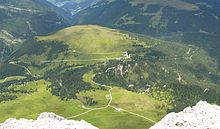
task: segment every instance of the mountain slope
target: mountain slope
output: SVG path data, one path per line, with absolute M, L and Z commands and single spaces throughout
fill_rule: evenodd
M 132 43 L 132 41 L 129 41 L 129 35 L 124 34 L 117 30 L 107 28 L 99 26 L 85 25 L 87 26 L 75 26 L 67 28 L 57 32 L 52 35 L 40 37 L 38 38 L 39 40 L 54 41 L 58 41 L 63 42 L 70 46 L 70 48 L 71 48 L 77 52 L 84 53 L 110 53 L 121 52 L 122 55 L 123 50 L 126 51 Z
M 1 121 L 14 116 L 18 118 L 34 118 L 39 112 L 51 111 L 69 118 L 84 119 L 87 121 L 100 128 L 111 129 L 119 128 L 124 129 L 130 128 L 135 129 L 139 129 L 152 126 L 153 122 L 151 121 L 157 121 L 165 115 L 167 107 L 163 107 L 164 103 L 157 100 L 147 95 L 143 95 L 129 91 L 123 88 L 112 86 L 102 86 L 92 81 L 94 76 L 97 74 L 98 67 L 106 66 L 109 61 L 122 59 L 127 61 L 127 57 L 125 51 L 134 49 L 133 45 L 139 43 L 137 38 L 126 32 L 124 32 L 99 26 L 75 26 L 67 28 L 46 36 L 40 36 L 35 39 L 29 40 L 23 43 L 21 47 L 10 56 L 7 61 L 8 65 L 14 66 L 21 69 L 13 69 L 13 72 L 5 67 L 4 66 L 5 72 L 0 71 L 0 86 L 2 87 L 0 93 L 0 101 L 5 103 L 0 103 L 0 111 L 3 116 L 0 120 Z M 137 117 L 134 113 L 149 117 L 150 120 L 146 120 L 141 117 Z M 149 48 L 152 43 L 148 42 L 145 46 Z M 119 107 L 129 111 L 130 112 L 120 111 Z M 90 112 L 88 108 L 95 108 Z M 10 112 L 12 108 L 16 108 L 17 109 Z M 28 108 L 30 104 L 34 108 Z M 127 126 L 123 126 L 119 123 L 123 123 Z M 98 118 L 94 119 L 94 114 Z M 110 105 L 116 107 L 114 108 L 110 107 Z M 107 115 L 112 117 L 106 118 Z M 7 70 L 10 74 L 6 74 Z M 113 87 L 111 91 L 110 87 Z M 138 101 L 135 105 L 133 104 Z
M 74 17 L 74 24 L 96 24 L 105 26 L 113 28 L 121 29 L 137 33 L 145 34 L 167 39 L 169 40 L 182 42 L 204 47 L 207 50 L 214 56 L 219 55 L 219 49 L 218 44 L 220 32 L 220 19 L 219 21 L 220 15 L 219 6 L 220 2 L 217 0 L 202 0 L 198 1 L 184 0 L 145 0 L 114 0 L 110 2 L 106 0 L 107 1 L 102 1 L 78 13 Z M 216 58 L 219 59 L 219 56 Z
M 8 61 L 9 62 L 24 66 L 37 75 L 51 78 L 54 85 L 58 85 L 58 87 L 53 87 L 53 93 L 63 98 L 72 96 L 74 98 L 75 88 L 80 88 L 78 83 L 75 87 L 67 87 L 73 90 L 71 93 L 63 94 L 60 93 L 58 82 L 53 78 L 58 78 L 62 80 L 65 85 L 75 85 L 70 76 L 66 77 L 69 73 L 64 71 L 73 67 L 79 68 L 74 71 L 73 75 L 77 74 L 76 79 L 86 73 L 91 68 L 98 73 L 94 78 L 95 81 L 105 85 L 116 85 L 132 91 L 148 93 L 147 91 L 150 90 L 149 94 L 156 98 L 163 98 L 164 101 L 175 107 L 171 108 L 178 111 L 187 106 L 195 103 L 199 99 L 203 99 L 212 102 L 218 102 L 219 92 L 220 92 L 218 88 L 220 75 L 217 60 L 209 56 L 209 54 L 203 49 L 199 47 L 159 40 L 144 36 L 98 26 L 86 25 L 88 26 L 75 26 L 64 29 L 50 35 L 37 37 L 37 40 L 30 40 L 23 44 L 23 47 L 11 55 Z M 82 86 L 83 84 L 87 90 L 89 84 L 82 81 L 78 81 Z M 188 98 L 182 101 L 183 94 L 188 94 L 188 93 L 192 95 L 186 95 Z M 214 97 L 212 98 L 209 96 L 211 93 Z M 188 89 L 191 89 L 189 93 Z M 191 99 L 195 97 L 197 99 Z
M 67 26 L 69 25 L 68 21 L 61 10 L 49 3 L 42 0 L 33 0 L 19 1 L 19 2 L 15 0 L 2 0 L 4 1 L 0 1 L 0 29 L 6 31 L 10 34 L 16 37 L 26 37 L 29 35 L 40 35 L 50 33 Z
M 98 1 L 100 0 L 48 0 L 48 1 L 61 8 L 69 12 L 71 12 L 72 15 L 77 13 L 82 10 L 88 7 Z
M 113 129 L 117 128 L 124 129 L 130 128 L 135 129 L 140 129 L 152 126 L 155 122 L 160 120 L 167 112 L 174 111 L 179 111 L 198 102 L 200 100 L 205 100 L 211 103 L 220 103 L 219 79 L 220 75 L 217 61 L 208 54 L 203 48 L 195 46 L 171 42 L 160 40 L 146 36 L 108 28 L 95 25 L 88 25 L 84 26 L 80 25 L 66 28 L 52 34 L 45 36 L 39 36 L 34 39 L 30 39 L 23 43 L 21 47 L 11 54 L 4 64 L 0 66 L 5 71 L 0 71 L 0 101 L 6 103 L 0 103 L 0 111 L 4 117 L 0 120 L 4 120 L 15 115 L 19 118 L 23 118 L 25 109 L 28 118 L 33 118 L 39 113 L 49 110 L 56 113 L 63 114 L 67 117 L 72 118 L 83 119 L 100 128 Z M 33 105 L 31 109 L 26 105 Z M 17 109 L 8 113 L 13 108 Z M 58 106 L 54 109 L 54 103 Z M 95 114 L 97 119 L 93 119 Z M 111 116 L 106 119 L 106 115 Z
M 99 26 L 92 26 L 88 25 L 86 26 L 75 26 L 63 29 L 53 34 L 46 36 L 39 36 L 35 39 L 31 39 L 24 42 L 18 50 L 11 54 L 6 62 L 22 62 L 27 65 L 34 66 L 36 71 L 41 73 L 46 71 L 37 70 L 36 69 L 41 69 L 43 67 L 37 67 L 43 65 L 48 65 L 48 68 L 45 67 L 47 70 L 58 67 L 58 65 L 50 65 L 46 64 L 52 62 L 57 62 L 57 64 L 61 63 L 68 63 L 65 65 L 80 64 L 91 64 L 117 58 L 121 56 L 127 50 L 132 49 L 132 44 L 137 42 L 130 37 L 128 33 L 122 33 L 121 31 L 107 28 Z
M 35 35 L 41 35 L 51 33 L 65 27 L 69 26 L 70 24 L 69 20 L 71 19 L 70 14 L 69 14 L 63 10 L 43 0 L 27 0 L 23 1 L 11 0 L 1 0 L 0 3 L 0 51 L 1 49 L 0 56 L 0 62 L 4 62 L 10 54 L 18 48 L 22 42 L 23 42 L 27 39 Z

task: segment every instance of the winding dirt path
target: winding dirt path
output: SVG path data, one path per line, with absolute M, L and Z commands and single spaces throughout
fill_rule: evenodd
M 28 74 L 32 76 L 33 77 L 39 77 L 37 76 L 36 76 L 33 74 L 32 73 L 26 66 L 21 65 L 16 62 L 9 62 L 9 64 L 13 64 L 23 68 L 28 72 Z
M 110 107 L 116 110 L 116 111 L 125 112 L 129 114 L 133 115 L 137 117 L 139 117 L 148 121 L 153 122 L 151 123 L 155 123 L 157 122 L 149 118 L 133 112 L 129 111 L 125 109 L 116 107 L 111 105 L 113 100 L 112 92 L 113 88 L 112 86 L 108 86 L 100 84 L 94 81 L 93 78 L 96 76 L 94 75 L 93 75 L 91 83 L 97 85 L 101 87 L 104 87 L 109 89 L 108 92 L 109 92 L 107 100 L 108 99 L 109 99 L 108 104 L 106 106 L 97 108 L 93 108 L 87 107 L 84 105 L 82 105 L 82 108 L 88 110 L 88 111 L 72 116 L 67 118 L 68 119 L 70 119 L 78 117 L 86 114 L 92 111 L 105 109 L 109 107 Z
M 140 118 L 144 119 L 153 123 L 155 123 L 157 122 L 149 118 L 133 112 L 129 111 L 125 109 L 115 107 L 111 105 L 111 104 L 113 100 L 112 92 L 113 88 L 112 86 L 103 85 L 95 82 L 93 79 L 95 76 L 95 74 L 94 74 L 91 79 L 91 84 L 97 85 L 101 87 L 108 88 L 108 92 L 109 92 L 107 99 L 109 100 L 107 105 L 103 107 L 95 108 L 86 107 L 85 105 L 82 105 L 82 108 L 88 110 L 84 112 L 73 116 L 67 117 L 67 119 L 72 119 L 86 114 L 93 111 L 106 109 L 107 108 L 109 107 L 114 109 L 118 111 L 123 111 L 130 114 Z M 81 61 L 79 60 L 56 60 L 52 61 L 46 60 L 48 61 L 39 61 L 42 63 L 51 63 L 68 62 L 76 62 Z M 20 65 L 16 62 L 10 62 L 10 64 L 18 65 L 19 66 L 25 68 L 25 69 L 31 76 L 36 77 L 36 76 L 31 73 L 31 72 L 27 67 Z M 95 59 L 91 60 L 81 60 L 82 61 L 94 61 L 94 60 L 96 61 L 105 60 L 103 59 Z M 108 60 L 114 60 L 119 58 L 108 58 Z

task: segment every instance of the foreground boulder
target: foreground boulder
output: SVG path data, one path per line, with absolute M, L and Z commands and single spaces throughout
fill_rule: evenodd
M 39 115 L 39 116 L 36 120 L 32 120 L 22 119 L 18 120 L 14 118 L 9 119 L 4 122 L 5 123 L 0 124 L 0 129 L 99 129 L 82 120 L 80 121 L 68 120 L 64 118 L 53 113 L 43 113 Z
M 170 113 L 163 118 L 162 120 L 152 127 L 149 129 L 220 129 L 220 106 L 214 105 L 212 105 L 206 102 L 202 101 L 199 101 L 196 106 L 190 107 L 185 108 L 182 112 L 176 113 Z

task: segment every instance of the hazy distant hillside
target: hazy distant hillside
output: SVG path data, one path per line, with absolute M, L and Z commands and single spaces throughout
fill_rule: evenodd
M 194 105 L 201 100 L 211 103 L 220 104 L 220 7 L 220 0 L 214 0 L 97 0 L 52 0 L 48 1 L 44 0 L 0 0 L 0 118 L 0 122 L 13 118 L 36 119 L 37 115 L 43 112 L 53 112 L 68 119 L 84 120 L 101 129 L 144 129 L 149 128 L 170 112 L 182 111 L 185 107 Z
M 59 7 L 60 7 L 65 10 L 72 13 L 73 14 L 75 14 L 80 11 L 88 7 L 98 1 L 100 0 L 47 0 L 50 2 Z
M 27 0 L 23 1 L 11 0 L 4 0 L 0 1 L 0 30 L 4 30 L 11 35 L 17 37 L 21 37 L 19 36 L 25 37 L 29 35 L 40 35 L 50 33 L 67 26 L 69 25 L 67 18 L 67 14 L 66 14 L 60 9 L 56 7 L 49 3 L 42 0 Z
M 0 51 L 1 49 L 0 56 L 0 62 L 4 61 L 7 57 L 11 53 L 16 50 L 16 49 L 19 45 L 20 44 L 27 39 L 35 35 L 41 35 L 48 34 L 68 26 L 70 25 L 70 14 L 46 1 L 42 0 L 25 0 L 20 1 L 14 0 L 1 0 L 0 3 Z
M 138 33 L 161 37 L 174 40 L 181 41 L 187 43 L 191 43 L 211 49 L 210 51 L 213 51 L 212 48 L 219 48 L 219 44 L 218 44 L 220 32 L 220 0 L 198 0 L 194 1 L 188 0 L 148 0 L 115 0 L 112 2 L 106 1 L 101 2 L 86 9 L 80 12 L 74 16 L 74 24 L 96 24 L 130 31 Z M 218 49 L 216 52 L 220 50 Z

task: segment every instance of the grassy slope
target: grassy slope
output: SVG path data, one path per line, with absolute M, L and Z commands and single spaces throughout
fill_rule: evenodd
M 146 0 L 148 1 L 144 0 L 130 0 L 130 3 L 134 6 L 141 4 L 145 4 L 144 5 L 145 10 L 149 5 L 153 5 L 158 4 L 165 6 L 169 6 L 177 9 L 184 10 L 192 11 L 199 10 L 199 7 L 194 4 L 193 4 L 179 0 L 171 0 L 173 1 L 167 0 Z
M 59 74 L 58 66 L 69 66 L 65 68 L 62 68 L 61 73 L 75 67 L 84 67 L 89 63 L 95 64 L 101 61 L 107 61 L 106 56 L 109 58 L 115 58 L 120 57 L 123 52 L 130 49 L 133 49 L 132 44 L 137 43 L 136 45 L 140 45 L 143 50 L 153 49 L 167 55 L 167 57 L 171 58 L 174 63 L 180 64 L 188 62 L 195 64 L 194 59 L 199 59 L 202 55 L 204 60 L 199 60 L 201 64 L 204 63 L 205 65 L 213 64 L 213 60 L 208 58 L 207 54 L 202 51 L 197 51 L 193 53 L 194 47 L 188 56 L 187 52 L 190 46 L 182 45 L 177 45 L 171 44 L 158 40 L 151 39 L 147 37 L 144 41 L 140 38 L 126 34 L 116 30 L 108 29 L 104 27 L 88 25 L 90 26 L 77 26 L 64 29 L 54 34 L 48 36 L 38 37 L 38 41 L 46 41 L 48 42 L 42 42 L 41 45 L 48 45 L 45 50 L 40 47 L 33 47 L 30 54 L 27 53 L 16 59 L 28 65 L 27 66 L 33 74 L 40 72 L 45 72 L 48 70 L 57 71 Z M 84 111 L 81 107 L 81 102 L 74 100 L 62 101 L 57 97 L 51 95 L 50 91 L 46 90 L 45 86 L 49 84 L 47 81 L 46 83 L 42 80 L 36 85 L 30 82 L 27 87 L 21 87 L 25 89 L 28 88 L 38 89 L 38 91 L 29 95 L 22 94 L 15 100 L 0 104 L 0 112 L 3 116 L 2 121 L 6 118 L 15 116 L 20 117 L 34 118 L 39 113 L 45 111 L 51 111 L 63 116 L 68 117 L 78 114 Z M 113 97 L 112 105 L 143 115 L 157 121 L 166 114 L 166 110 L 167 106 L 162 102 L 156 100 L 146 95 L 131 92 L 121 88 L 114 87 L 112 91 Z M 100 128 L 109 129 L 113 129 L 117 128 L 124 129 L 130 128 L 135 129 L 140 129 L 149 127 L 154 124 L 142 118 L 123 112 L 117 112 L 110 108 L 101 110 L 93 111 L 87 114 L 81 116 L 73 119 L 84 119 Z M 90 97 L 99 103 L 91 107 L 101 107 L 106 105 L 107 101 L 105 97 L 108 93 L 107 90 L 99 90 L 95 89 L 94 91 L 87 91 L 77 94 L 79 100 L 84 97 Z M 58 43 L 67 45 L 69 49 L 58 52 L 58 57 L 50 59 L 53 61 L 61 60 L 61 62 L 43 63 L 39 62 L 43 60 L 47 60 L 49 51 L 54 49 L 51 49 L 48 41 L 61 41 Z M 159 81 L 167 81 L 160 78 L 161 72 L 161 68 L 166 66 L 173 70 L 170 61 L 158 61 L 155 65 L 160 69 L 152 69 L 153 67 L 149 68 L 149 72 L 144 69 L 135 73 L 131 74 L 131 78 L 135 78 L 136 74 L 141 76 L 141 73 L 149 73 L 145 76 L 151 76 L 151 74 L 156 73 Z M 93 77 L 93 73 L 88 71 L 89 73 L 83 75 L 83 81 L 86 82 L 91 83 Z M 33 48 L 36 51 L 41 49 L 45 51 L 41 52 L 37 53 L 32 52 Z M 189 58 L 192 54 L 194 55 L 193 60 L 185 59 L 181 59 L 186 57 Z M 141 54 L 147 54 L 148 51 L 141 53 L 137 53 L 141 58 Z M 143 62 L 151 64 L 147 57 L 147 61 L 143 60 Z M 98 86 L 92 84 L 93 88 L 97 88 Z M 59 45 L 52 45 L 53 46 L 59 46 L 55 49 L 60 49 Z M 177 76 L 176 74 L 173 77 L 175 81 Z M 210 68 L 211 72 L 216 69 Z M 179 58 L 176 60 L 173 58 L 175 57 Z M 63 60 L 67 60 L 67 62 L 62 62 Z M 78 54 L 78 56 L 74 56 L 74 54 Z M 75 66 L 80 63 L 82 65 Z M 36 67 L 37 64 L 40 67 Z M 190 81 L 194 81 L 191 78 Z M 30 108 L 29 105 L 33 105 Z M 54 107 L 55 104 L 58 107 Z M 33 64 L 29 62 L 30 60 Z M 182 75 L 186 76 L 187 74 Z
M 144 94 L 140 94 L 128 91 L 122 88 L 114 87 L 113 88 L 112 92 L 113 100 L 111 105 L 142 115 L 156 121 L 159 121 L 166 113 L 166 109 L 164 108 L 160 108 L 164 105 L 165 106 L 163 102 L 160 102 Z M 92 112 L 89 113 L 79 117 L 79 119 L 84 119 L 91 122 L 92 123 L 98 127 L 102 129 L 109 129 L 116 128 L 125 129 L 129 128 L 136 129 L 148 128 L 153 125 L 153 123 L 149 121 L 134 115 L 124 112 L 119 112 L 114 110 L 110 108 L 106 108 L 108 109 L 104 109 Z M 98 90 L 94 91 L 89 91 L 78 94 L 79 98 L 85 96 L 93 98 L 94 100 L 98 102 L 98 104 L 94 107 L 102 107 L 106 105 L 107 101 L 104 96 L 108 94 L 108 92 L 106 91 L 100 90 Z M 93 72 L 89 72 L 84 75 L 84 81 L 92 83 L 92 79 L 94 74 Z M 90 106 L 93 107 L 95 106 Z
M 180 0 L 122 0 L 116 0 L 115 2 L 109 3 L 102 2 L 98 4 L 84 10 L 74 16 L 74 24 L 93 24 L 100 25 L 108 27 L 115 28 L 137 33 L 150 35 L 159 37 L 173 41 L 176 41 L 185 43 L 192 44 L 203 47 L 214 57 L 217 59 L 220 59 L 218 55 L 220 50 L 218 46 L 219 36 L 219 27 L 220 23 L 218 19 L 220 14 L 218 8 L 219 2 L 215 1 L 203 0 L 202 5 L 200 1 Z M 203 12 L 201 14 L 198 12 Z
M 39 41 L 43 41 L 42 42 L 32 41 L 34 40 L 29 41 L 21 48 L 16 52 L 15 52 L 10 61 L 14 61 L 18 60 L 26 64 L 26 68 L 27 66 L 31 72 L 42 75 L 48 70 L 52 69 L 56 69 L 60 64 L 64 64 L 67 66 L 71 66 L 77 64 L 94 64 L 98 62 L 103 62 L 110 59 L 114 59 L 121 56 L 124 51 L 131 48 L 131 45 L 134 41 L 129 37 L 127 33 L 122 33 L 119 31 L 98 26 L 73 26 L 75 27 L 70 27 L 57 32 L 57 33 L 46 36 L 38 37 Z M 52 66 L 50 63 L 43 63 L 40 61 L 52 61 L 51 60 L 55 61 Z M 56 40 L 56 45 L 51 42 Z M 45 65 L 42 67 L 36 67 L 36 66 Z M 14 74 L 13 77 L 18 74 Z M 57 42 L 57 40 L 62 42 Z M 44 42 L 45 40 L 48 42 Z
M 121 88 L 113 88 L 112 92 L 113 94 L 113 104 L 118 105 L 118 107 L 129 110 L 147 117 L 152 119 L 156 121 L 158 121 L 166 114 L 165 109 L 160 109 L 163 104 L 163 103 L 152 98 L 145 94 L 139 94 L 129 91 L 125 90 Z
M 86 111 L 81 108 L 81 103 L 77 100 L 62 101 L 57 97 L 51 95 L 50 91 L 46 90 L 46 86 L 50 83 L 43 80 L 40 80 L 35 82 L 29 82 L 26 86 L 20 85 L 16 85 L 16 90 L 20 90 L 37 89 L 37 91 L 29 95 L 25 94 L 19 94 L 19 97 L 15 100 L 10 101 L 6 102 L 0 104 L 0 112 L 1 116 L 0 120 L 2 123 L 5 119 L 13 117 L 20 118 L 27 118 L 31 119 L 36 118 L 39 113 L 44 112 L 52 112 L 56 113 L 65 117 L 70 117 L 81 113 Z M 73 119 L 84 119 L 100 128 L 107 129 L 113 129 L 118 128 L 123 129 L 127 128 L 140 129 L 152 126 L 154 124 L 142 118 L 129 114 L 125 112 L 117 112 L 110 108 L 101 110 L 93 111 L 87 114 L 81 116 Z M 145 95 L 130 92 L 123 89 L 117 88 L 113 88 L 113 104 L 117 104 L 118 106 L 128 110 L 145 116 L 157 121 L 166 114 L 164 110 L 158 110 L 157 107 L 163 104 Z M 106 103 L 105 95 L 108 93 L 105 91 L 99 90 L 94 92 L 92 91 L 88 91 L 84 93 L 80 93 L 79 95 L 84 96 L 89 96 L 93 98 L 99 102 L 97 106 L 101 107 L 107 104 Z
M 49 41 L 54 40 L 62 42 L 64 42 L 69 45 L 69 47 L 73 50 L 79 51 L 79 52 L 88 54 L 93 53 L 91 54 L 99 53 L 103 54 L 107 53 L 120 52 L 127 50 L 132 43 L 133 42 L 129 39 L 128 35 L 121 33 L 119 31 L 99 26 L 87 25 L 85 26 L 75 26 L 67 28 L 57 32 L 54 34 L 48 36 L 38 37 L 39 40 L 45 40 Z
M 82 67 L 88 63 L 94 64 L 103 60 L 106 61 L 106 57 L 111 58 L 116 58 L 121 56 L 123 52 L 132 48 L 132 44 L 137 42 L 136 38 L 130 36 L 126 33 L 122 33 L 119 31 L 97 26 L 92 26 L 79 26 L 67 28 L 49 36 L 38 37 L 38 41 L 47 41 L 40 44 L 42 45 L 46 44 L 50 41 L 60 41 L 60 43 L 68 46 L 67 54 L 63 51 L 59 52 L 57 57 L 51 60 L 73 60 L 68 62 L 46 63 L 44 64 L 39 62 L 47 59 L 51 49 L 49 44 L 47 47 L 32 47 L 36 50 L 45 48 L 43 53 L 34 52 L 37 54 L 25 53 L 16 59 L 25 64 L 33 74 L 43 73 L 50 69 L 55 69 L 61 65 L 75 67 Z M 19 94 L 17 99 L 0 104 L 0 112 L 3 116 L 0 121 L 4 121 L 7 118 L 13 117 L 22 118 L 22 117 L 29 118 L 36 118 L 37 114 L 47 111 L 54 112 L 65 117 L 70 117 L 85 111 L 85 109 L 81 108 L 82 103 L 81 102 L 83 97 L 90 97 L 99 103 L 91 107 L 104 107 L 108 102 L 106 99 L 107 90 L 98 90 L 98 85 L 92 85 L 96 90 L 81 92 L 77 95 L 80 101 L 76 100 L 62 101 L 57 97 L 52 95 L 49 90 L 46 90 L 46 86 L 51 83 L 43 80 L 40 80 L 36 82 L 29 82 L 27 86 L 16 86 L 16 89 L 24 90 L 31 89 L 37 89 L 37 92 L 28 95 L 26 94 Z M 73 119 L 84 119 L 100 128 L 108 129 L 123 128 L 141 129 L 143 128 L 150 127 L 153 123 L 131 114 L 124 112 L 117 112 L 110 108 L 94 111 L 81 116 Z M 114 87 L 113 90 L 113 104 L 128 110 L 145 116 L 157 121 L 163 116 L 165 115 L 165 109 L 156 109 L 164 103 L 162 103 L 153 99 L 148 96 L 130 92 L 124 89 Z M 93 77 L 93 73 L 89 72 L 88 74 L 83 75 L 83 81 L 90 83 Z M 77 58 L 73 55 L 77 53 Z M 35 65 L 30 65 L 32 61 Z M 36 67 L 37 64 L 42 67 Z M 82 60 L 78 62 L 74 60 Z M 135 104 L 138 100 L 139 103 Z M 82 64 L 78 66 L 74 65 Z M 63 69 L 64 72 L 67 69 Z
M 76 100 L 62 101 L 58 97 L 54 96 L 49 92 L 51 91 L 46 90 L 46 86 L 49 83 L 43 80 L 38 80 L 40 81 L 33 82 L 29 82 L 27 86 L 19 85 L 15 86 L 18 87 L 15 89 L 26 89 L 24 90 L 31 89 L 38 89 L 36 90 L 38 91 L 28 95 L 26 94 L 19 94 L 17 99 L 15 100 L 10 101 L 2 103 L 0 103 L 0 112 L 1 116 L 0 121 L 2 122 L 7 119 L 10 118 L 16 117 L 17 118 L 36 118 L 39 113 L 46 112 L 52 112 L 56 113 L 60 115 L 67 116 L 71 114 L 75 114 L 83 112 L 83 109 L 80 108 L 80 102 Z
M 120 88 L 114 87 L 112 91 L 113 99 L 112 105 L 117 105 L 117 107 L 125 109 L 157 121 L 158 121 L 166 114 L 165 109 L 160 109 L 163 103 L 155 100 L 150 97 L 146 95 L 134 93 Z M 141 129 L 148 128 L 154 124 L 154 123 L 134 115 L 132 115 L 126 112 L 118 112 L 111 108 L 106 108 L 108 109 L 104 109 L 90 112 L 90 113 L 83 115 L 75 119 L 84 119 L 90 122 L 96 126 L 102 129 L 116 129 L 114 128 L 125 129 L 129 128 L 136 129 Z M 105 97 L 106 93 L 105 91 L 93 91 L 95 92 L 90 92 L 80 93 L 81 96 L 88 96 L 92 98 L 94 98 L 94 100 L 98 101 L 98 107 L 99 107 L 105 106 L 106 101 Z
M 132 43 L 137 42 L 131 38 L 127 33 L 120 32 L 120 31 L 99 26 L 91 25 L 85 26 L 75 26 L 64 29 L 50 35 L 37 37 L 37 40 L 44 43 L 34 42 L 32 40 L 30 44 L 34 43 L 36 47 L 33 47 L 33 45 L 28 45 L 27 44 L 28 48 L 22 48 L 19 53 L 23 53 L 23 51 L 35 49 L 35 51 L 43 51 L 36 54 L 30 54 L 34 52 L 25 53 L 16 59 L 24 63 L 31 62 L 36 65 L 42 65 L 41 61 L 55 61 L 51 66 L 49 62 L 45 68 L 39 67 L 34 67 L 31 65 L 26 66 L 33 72 L 39 74 L 43 74 L 47 70 L 57 68 L 60 64 L 64 64 L 69 66 L 77 64 L 94 64 L 98 62 L 104 62 L 108 60 L 117 58 L 122 56 L 124 52 L 132 48 Z M 55 52 L 58 56 L 55 58 L 51 59 L 47 58 L 51 55 L 55 55 Z M 68 49 L 61 50 L 59 46 L 63 46 L 66 45 Z M 54 41 L 59 41 L 58 45 L 53 45 L 51 42 Z
M 10 76 L 12 77 L 8 77 L 4 79 L 0 79 L 0 83 L 1 83 L 14 80 L 19 80 L 27 78 L 24 76 Z
M 0 11 L 1 11 L 0 18 L 1 16 L 0 25 L 1 29 L 8 31 L 11 34 L 18 37 L 27 37 L 33 35 L 38 35 L 47 34 L 56 31 L 69 25 L 68 20 L 67 22 L 67 17 L 63 16 L 66 15 L 58 8 L 46 2 L 35 0 L 25 0 L 21 1 L 13 0 L 10 0 L 6 1 L 2 1 Z M 58 25 L 57 22 L 61 22 Z

